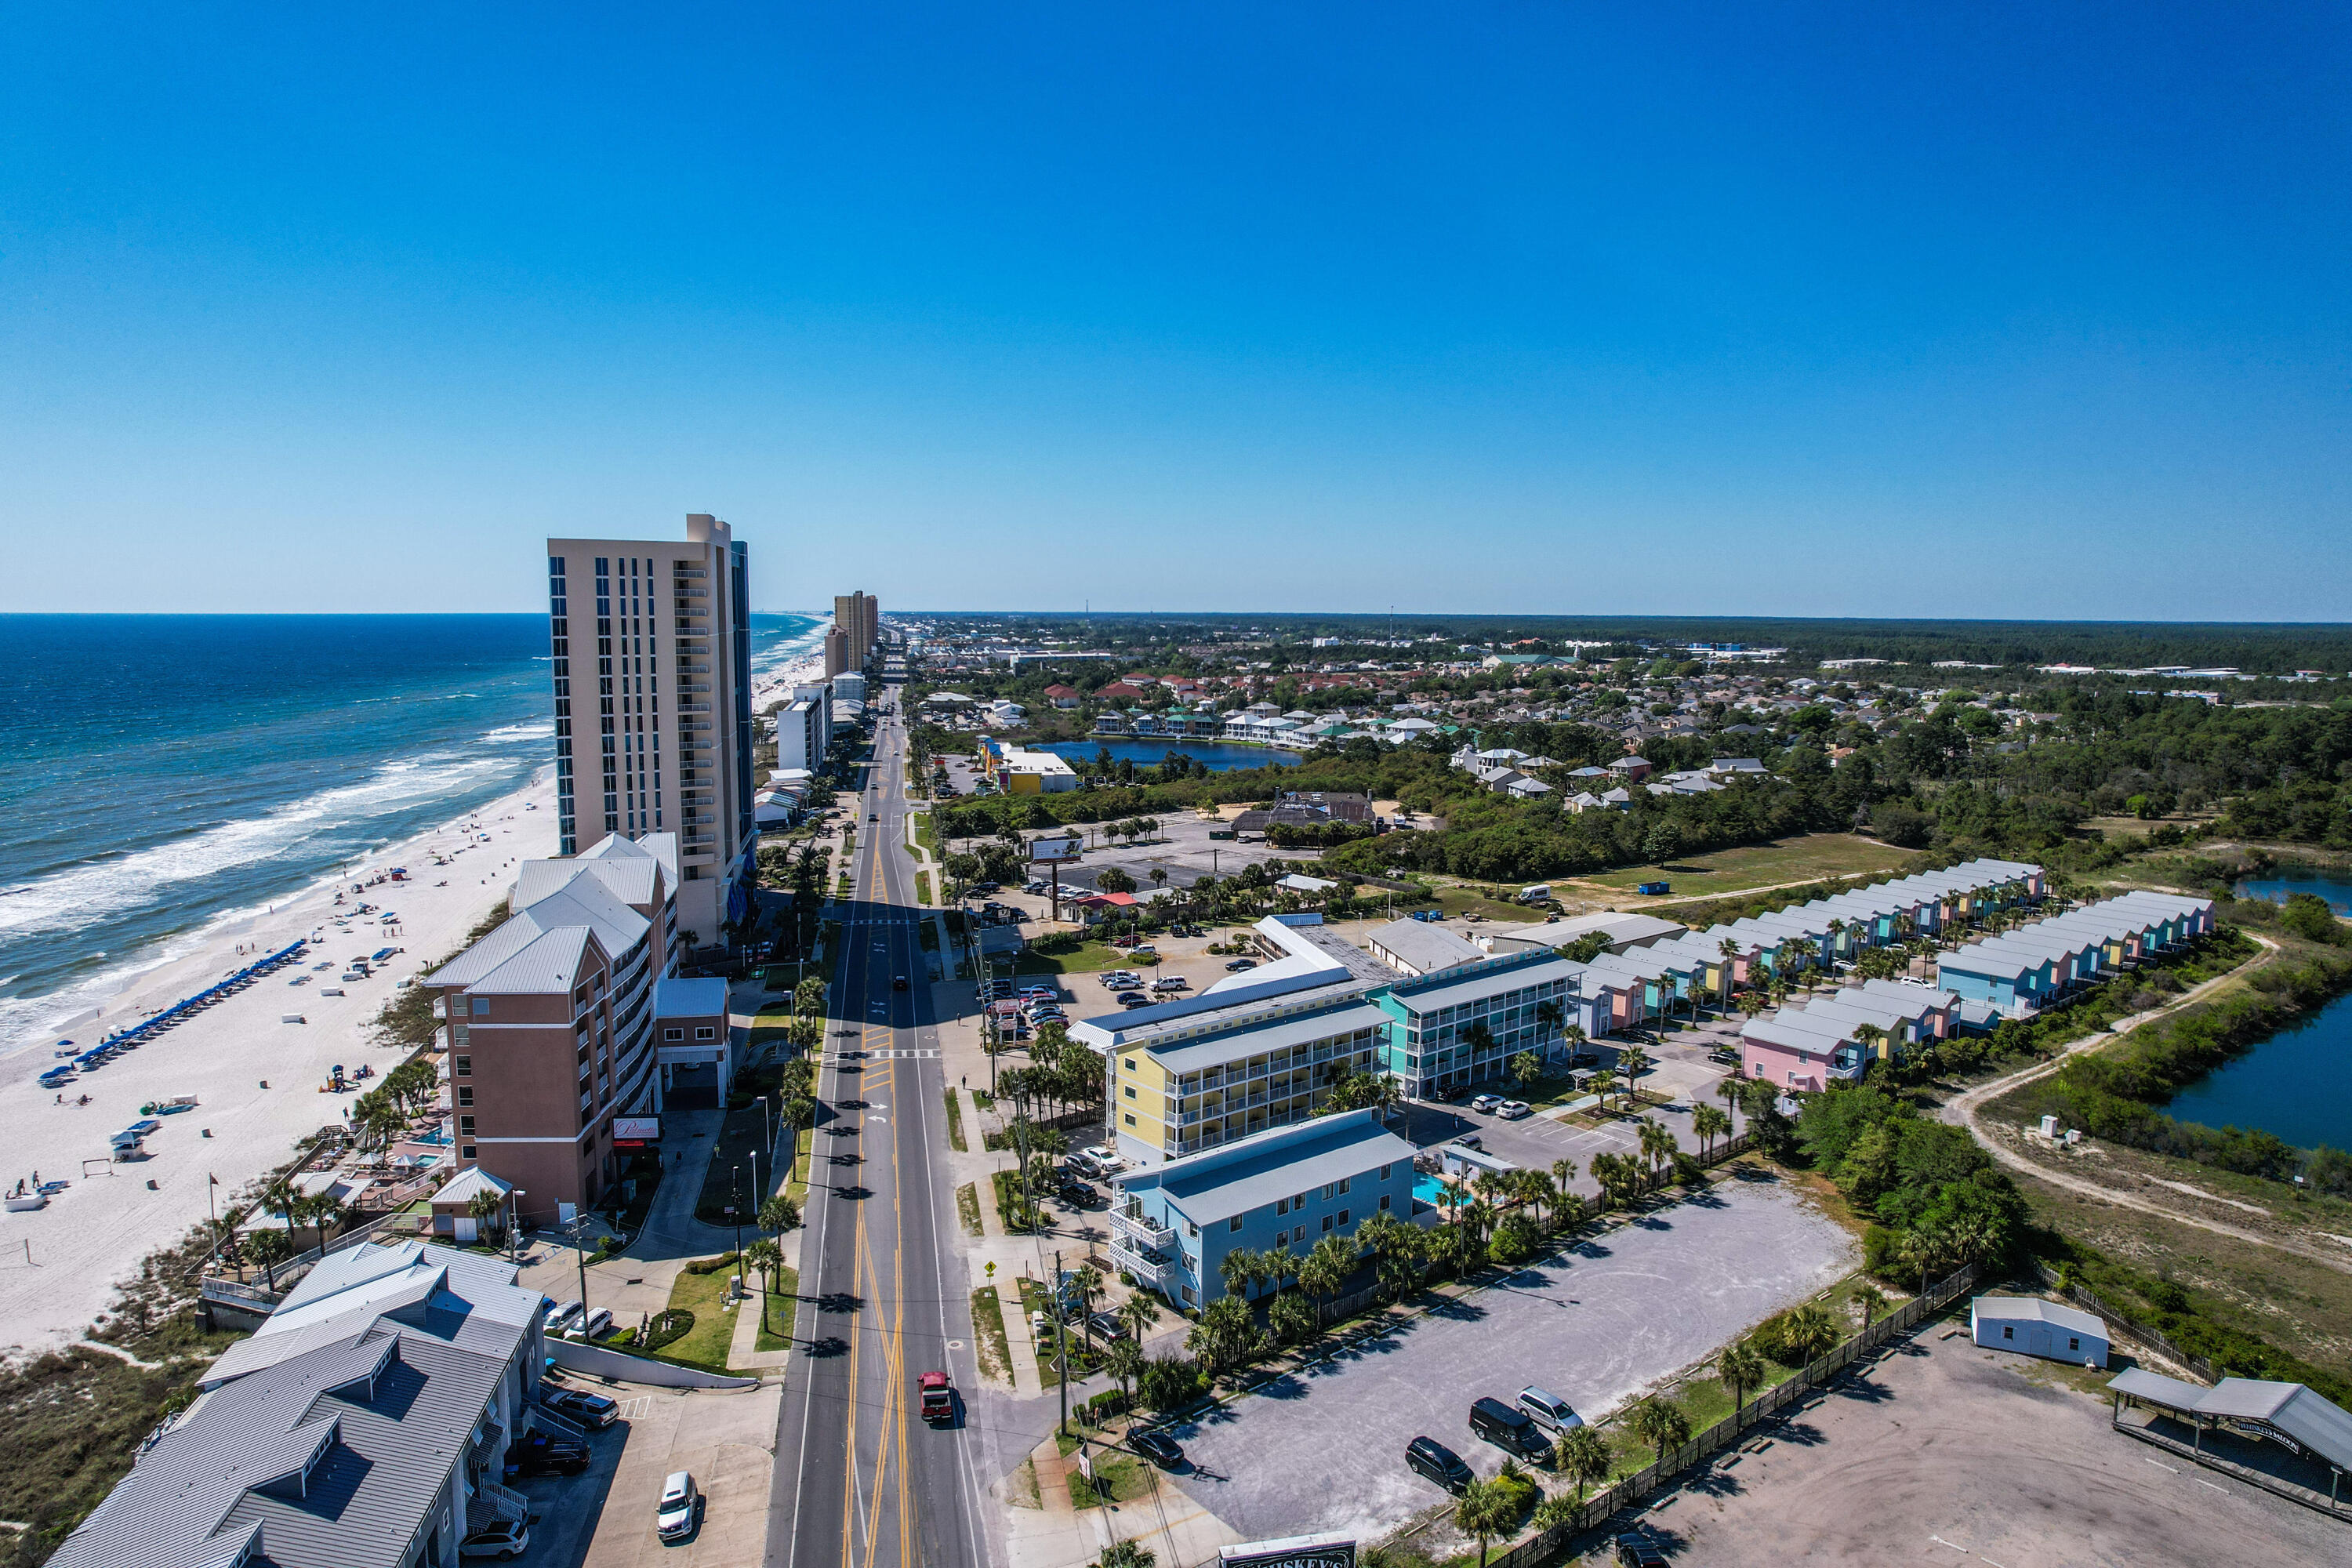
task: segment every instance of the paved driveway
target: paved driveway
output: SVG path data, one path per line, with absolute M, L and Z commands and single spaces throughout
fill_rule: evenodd
M 587 1568 L 626 1568 L 658 1563 L 669 1568 L 758 1563 L 765 1553 L 770 1521 L 768 1510 L 782 1384 L 771 1384 L 748 1391 L 674 1390 L 628 1384 L 603 1388 L 622 1405 L 621 1441 L 584 1559 Z M 680 1468 L 691 1472 L 707 1500 L 698 1531 L 677 1547 L 664 1544 L 655 1532 L 656 1509 L 666 1476 Z M 600 1452 L 614 1442 L 609 1433 L 596 1439 Z
M 1368 1537 L 1442 1498 L 1442 1493 L 1405 1468 L 1402 1453 L 1412 1436 L 1426 1433 L 1453 1447 L 1482 1474 L 1494 1474 L 1504 1455 L 1469 1434 L 1467 1406 L 1482 1394 L 1509 1400 L 1528 1383 L 1549 1388 L 1591 1418 L 1604 1415 L 1643 1388 L 1704 1356 L 1762 1318 L 1824 1288 L 1858 1261 L 1851 1237 L 1776 1182 L 1764 1177 L 1719 1183 L 1710 1194 L 1611 1232 L 1558 1262 L 1526 1271 L 1408 1327 L 1175 1430 L 1193 1467 L 1177 1484 L 1250 1540 L 1333 1530 Z

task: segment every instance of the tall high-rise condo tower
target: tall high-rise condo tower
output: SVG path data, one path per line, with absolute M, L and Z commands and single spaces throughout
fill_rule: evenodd
M 681 935 L 698 946 L 719 943 L 722 924 L 748 913 L 754 848 L 747 552 L 725 523 L 708 514 L 688 514 L 685 542 L 555 539 L 547 542 L 562 855 L 569 856 L 613 833 L 635 839 L 655 833 L 677 833 L 680 856 L 675 909 Z

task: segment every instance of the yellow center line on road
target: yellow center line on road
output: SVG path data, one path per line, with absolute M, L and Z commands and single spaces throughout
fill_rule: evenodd
M 865 1568 L 872 1568 L 878 1544 L 878 1533 L 872 1526 L 879 1518 L 885 1479 L 890 1470 L 894 1429 L 898 1435 L 901 1531 L 903 1545 L 905 1470 L 903 1459 L 904 1401 L 898 1395 L 902 1373 L 903 1349 L 899 1337 L 903 1328 L 904 1313 L 902 1303 L 894 1324 L 887 1306 L 877 1300 L 875 1305 L 877 1316 L 877 1331 L 884 1346 L 882 1426 L 877 1439 L 877 1463 L 867 1515 L 869 1523 L 864 1560 Z M 860 1245 L 865 1250 L 868 1272 L 878 1280 L 880 1270 L 871 1263 L 870 1227 L 860 1226 Z M 895 1095 L 895 1068 L 885 1069 L 883 1088 Z

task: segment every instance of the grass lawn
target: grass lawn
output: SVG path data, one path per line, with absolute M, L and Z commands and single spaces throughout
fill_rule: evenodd
M 957 1188 L 957 1203 L 960 1221 L 970 1236 L 980 1237 L 984 1233 L 976 1183 L 967 1183 Z
M 805 1209 L 808 1183 L 812 1161 L 814 1131 L 813 1126 L 803 1124 L 797 1131 L 795 1162 L 793 1174 L 787 1184 L 787 1194 Z
M 1043 1223 L 1044 1215 L 1024 1204 L 1019 1174 L 1012 1171 L 997 1171 L 992 1175 L 998 1210 L 1008 1232 L 1026 1232 L 1035 1223 Z
M 725 1373 L 734 1333 L 735 1315 L 724 1310 L 722 1303 L 730 1270 L 722 1269 L 699 1275 L 681 1270 L 676 1279 L 667 1307 L 674 1310 L 682 1310 L 694 1313 L 694 1325 L 685 1335 L 660 1349 L 658 1355 Z
M 961 1110 L 961 1098 L 956 1088 L 951 1085 L 945 1089 L 945 1099 L 949 1142 L 955 1152 L 967 1152 L 968 1146 L 963 1130 Z
M 1456 918 L 1468 913 L 1475 913 L 1491 921 L 1512 924 L 1521 924 L 1543 919 L 1543 911 L 1512 902 L 1473 887 L 1452 885 L 1438 885 L 1433 888 L 1437 905 L 1448 918 Z
M 918 872 L 915 879 L 915 889 L 919 904 L 928 906 L 932 903 L 930 873 L 926 870 Z
M 1637 884 L 1658 879 L 1671 882 L 1673 898 L 1719 897 L 1759 888 L 1899 868 L 1914 859 L 1914 854 L 1866 838 L 1846 834 L 1815 834 L 1759 845 L 1678 858 L 1671 863 L 1629 868 L 1566 880 L 1570 888 L 1625 894 L 1637 901 L 1619 907 L 1638 910 L 1651 902 L 1631 892 Z
M 1016 967 L 1018 973 L 1092 973 L 1121 967 L 1129 963 L 1127 955 L 1104 942 L 1088 940 L 1073 952 L 1048 955 L 1026 949 L 1021 953 Z
M 1012 1384 L 1009 1346 L 997 1288 L 990 1284 L 972 1291 L 971 1310 L 975 1331 L 976 1359 L 982 1376 Z
M 763 1325 L 757 1333 L 754 1350 L 761 1352 L 783 1350 L 789 1347 L 797 1298 L 797 1272 L 785 1267 L 776 1272 L 774 1288 L 767 1294 Z
M 769 1114 L 765 1107 L 755 1104 L 728 1114 L 714 1147 L 696 1206 L 697 1217 L 710 1225 L 732 1225 L 735 1215 L 728 1212 L 730 1205 L 740 1205 L 745 1218 L 757 1212 L 765 1192 L 774 1191 L 774 1180 L 770 1152 L 765 1149 Z M 754 1184 L 754 1154 L 757 1159 L 758 1188 Z

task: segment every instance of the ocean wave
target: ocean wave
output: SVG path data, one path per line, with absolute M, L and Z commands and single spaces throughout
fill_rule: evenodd
M 478 744 L 497 744 L 519 741 L 551 738 L 555 732 L 552 720 L 541 720 L 532 721 L 506 725 L 480 736 Z
M 186 837 L 36 879 L 0 899 L 0 934 L 63 933 L 84 930 L 162 900 L 170 887 L 286 857 L 315 837 L 477 788 L 487 776 L 512 766 L 510 759 L 434 753 L 384 763 L 363 783 L 324 790 L 262 816 L 220 824 Z

